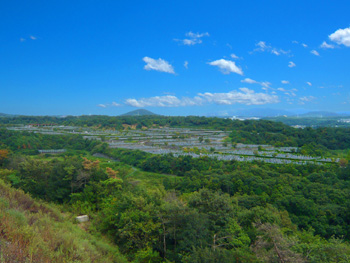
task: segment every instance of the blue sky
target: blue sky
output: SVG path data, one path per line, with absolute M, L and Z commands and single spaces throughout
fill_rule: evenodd
M 106 1 L 34 1 L 0 1 L 0 112 L 31 115 L 70 115 L 93 114 L 118 115 L 134 109 L 145 108 L 159 114 L 172 115 L 186 115 L 229 114 L 238 109 L 261 108 L 282 109 L 294 111 L 303 110 L 313 111 L 317 110 L 341 112 L 350 110 L 350 1 L 283 1 L 279 0 L 233 1 Z

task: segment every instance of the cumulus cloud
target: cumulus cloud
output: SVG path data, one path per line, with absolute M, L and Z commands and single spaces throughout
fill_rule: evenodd
M 328 44 L 325 40 L 320 46 L 321 48 L 328 49 L 334 49 L 335 48 L 334 45 L 330 44 Z
M 158 96 L 147 98 L 142 98 L 138 100 L 136 99 L 126 99 L 125 104 L 130 106 L 137 107 L 152 107 L 150 106 L 159 107 L 172 107 L 185 106 L 182 101 L 175 96 L 171 95 L 168 95 L 164 96 Z
M 334 42 L 340 45 L 344 45 L 348 47 L 350 47 L 350 26 L 349 28 L 341 29 L 339 29 L 330 35 L 329 34 L 329 39 Z
M 171 95 L 150 97 L 151 98 L 131 99 L 127 99 L 125 102 L 126 105 L 136 107 L 169 107 L 192 106 L 197 106 L 206 104 L 229 105 L 237 104 L 254 105 L 260 105 L 265 104 L 278 103 L 279 99 L 277 95 L 272 95 L 265 93 L 255 93 L 255 91 L 247 88 L 240 88 L 239 91 L 235 90 L 227 93 L 212 93 L 208 92 L 204 93 L 200 93 L 196 96 L 192 98 L 187 97 L 179 98 L 175 96 Z
M 188 68 L 188 61 L 185 61 L 184 64 L 184 66 L 187 70 Z
M 188 37 L 189 38 L 181 39 L 174 39 L 175 41 L 182 42 L 183 45 L 189 45 L 189 46 L 198 44 L 202 43 L 202 38 L 208 36 L 209 36 L 209 34 L 208 32 L 202 33 L 194 33 L 190 31 L 191 32 L 186 33 L 186 37 Z
M 310 86 L 312 86 L 312 83 L 310 82 L 305 82 Z
M 102 108 L 106 108 L 107 106 L 104 104 L 98 104 L 97 106 Z
M 243 83 L 254 84 L 258 83 L 258 82 L 254 80 L 249 78 L 245 78 L 245 79 L 240 81 Z
M 143 60 L 146 64 L 144 67 L 145 70 L 154 70 L 168 73 L 175 74 L 175 72 L 173 66 L 166 61 L 160 58 L 159 59 L 155 59 L 148 57 L 144 57 Z
M 252 90 L 245 88 L 241 88 L 240 91 L 232 91 L 228 93 L 212 93 L 206 92 L 208 93 L 198 94 L 198 95 L 205 99 L 210 103 L 213 103 L 221 105 L 246 104 L 244 105 L 259 105 L 275 103 L 279 102 L 278 96 L 264 93 L 256 93 Z
M 284 84 L 290 84 L 290 82 L 286 80 L 282 80 L 281 83 Z
M 286 51 L 282 49 L 280 49 L 273 47 L 270 45 L 266 44 L 266 42 L 262 41 L 260 41 L 256 44 L 257 48 L 252 51 L 255 52 L 269 52 L 273 54 L 278 56 L 282 54 L 286 55 L 291 51 Z
M 237 73 L 235 74 L 243 75 L 243 73 L 242 69 L 235 64 L 235 62 L 228 60 L 223 59 L 219 59 L 208 63 L 210 65 L 219 67 L 220 71 L 224 74 Z
M 288 67 L 292 68 L 297 66 L 296 65 L 294 62 L 290 61 L 288 65 Z
M 311 50 L 313 51 L 310 51 L 310 53 L 316 56 L 320 56 L 319 52 L 315 50 Z
M 278 92 L 279 91 L 285 92 L 286 90 L 283 88 L 277 88 Z

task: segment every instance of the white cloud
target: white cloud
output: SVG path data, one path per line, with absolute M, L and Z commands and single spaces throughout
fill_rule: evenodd
M 315 50 L 311 50 L 313 51 L 310 51 L 310 53 L 316 56 L 320 56 L 319 52 Z
M 193 45 L 202 43 L 202 40 L 198 39 L 183 39 L 182 41 L 184 45 Z
M 240 88 L 241 92 L 237 91 L 232 91 L 228 93 L 209 93 L 209 92 L 202 94 L 197 94 L 206 99 L 209 103 L 213 103 L 221 105 L 246 104 L 244 105 L 259 105 L 275 103 L 279 102 L 278 96 L 264 93 L 256 93 L 252 90 L 245 88 Z
M 205 36 L 209 36 L 209 33 L 208 32 L 202 33 L 194 33 L 190 31 L 191 32 L 186 33 L 186 36 L 193 38 L 201 38 Z
M 286 80 L 282 80 L 281 83 L 284 84 L 290 84 L 290 82 Z
M 31 41 L 32 40 L 36 40 L 37 38 L 34 36 L 30 36 Z
M 328 49 L 334 49 L 335 48 L 334 45 L 330 44 L 328 44 L 325 40 L 320 46 L 321 48 Z
M 305 48 L 309 47 L 308 46 L 308 45 L 304 43 L 300 43 L 297 41 L 292 41 L 293 44 L 298 44 L 299 46 L 299 44 Z
M 256 44 L 257 48 L 252 51 L 255 52 L 269 52 L 273 54 L 278 56 L 282 54 L 286 55 L 291 51 L 286 51 L 282 49 L 280 49 L 273 47 L 270 45 L 266 44 L 266 42 L 262 41 L 260 41 Z
M 233 91 L 226 93 L 212 93 L 208 92 L 204 93 L 200 93 L 196 96 L 192 98 L 186 97 L 180 99 L 177 97 L 172 95 L 149 97 L 151 98 L 131 99 L 127 99 L 124 104 L 135 107 L 169 107 L 192 106 L 197 106 L 205 104 L 230 105 L 237 104 L 254 105 L 258 105 L 276 103 L 280 102 L 278 96 L 265 93 L 256 93 L 252 90 L 247 88 L 240 88 L 239 91 Z
M 312 83 L 310 82 L 305 82 L 310 86 L 312 86 Z
M 154 70 L 168 73 L 175 74 L 174 68 L 173 68 L 171 64 L 170 64 L 166 61 L 160 58 L 158 59 L 157 60 L 149 57 L 144 57 L 143 60 L 146 64 L 144 67 L 145 70 Z
M 334 42 L 340 45 L 342 44 L 348 47 L 350 47 L 350 26 L 349 28 L 341 29 L 339 29 L 330 35 L 329 34 L 329 39 Z
M 210 65 L 219 67 L 222 73 L 225 74 L 235 73 L 241 75 L 243 75 L 243 73 L 242 69 L 235 64 L 235 62 L 228 60 L 222 59 L 217 60 L 212 62 L 207 63 Z
M 202 38 L 208 36 L 209 36 L 209 34 L 208 32 L 202 33 L 194 33 L 190 31 L 191 32 L 186 33 L 186 36 L 190 38 L 180 39 L 175 39 L 173 40 L 181 42 L 185 45 L 189 45 L 189 46 L 198 44 L 202 43 L 201 37 Z
M 269 88 L 271 84 L 272 83 L 266 81 L 264 82 L 260 82 L 261 86 L 266 87 L 264 88 Z
M 239 59 L 239 57 L 235 54 L 231 54 L 231 56 L 230 54 L 231 58 L 235 59 Z
M 295 91 L 297 91 L 296 89 L 288 90 L 287 90 L 284 88 L 280 88 L 282 87 L 276 89 L 281 92 L 282 92 L 286 95 L 290 97 L 295 97 L 296 95 Z
M 254 84 L 258 83 L 258 82 L 254 80 L 249 78 L 245 78 L 245 79 L 240 81 L 243 83 Z
M 298 99 L 304 104 L 304 102 L 310 102 L 316 99 L 314 96 L 305 96 Z
M 122 106 L 122 105 L 115 102 L 114 103 L 113 101 L 111 106 L 115 107 L 119 107 Z
M 24 38 L 20 38 L 20 42 L 23 42 L 27 40 Z
M 255 45 L 259 47 L 261 51 L 264 51 L 271 48 L 271 46 L 266 45 L 266 42 L 262 41 L 260 41 Z
M 168 95 L 164 96 L 157 96 L 149 98 L 142 98 L 138 100 L 134 99 L 127 99 L 125 103 L 127 105 L 135 107 L 148 107 L 152 106 L 161 107 L 174 107 L 183 106 L 182 101 L 175 96 L 171 95 Z
M 119 104 L 115 102 L 110 103 L 112 104 L 98 104 L 97 106 L 102 108 L 113 107 L 121 107 L 122 105 L 123 104 Z
M 272 48 L 271 53 L 276 55 L 279 56 L 280 54 L 280 52 L 275 49 L 273 49 Z
M 286 91 L 284 94 L 291 97 L 295 97 L 296 95 L 294 92 L 290 91 Z
M 255 80 L 248 78 L 246 78 L 240 81 L 243 83 L 254 84 L 258 84 L 262 86 L 263 87 L 265 87 L 262 89 L 267 90 L 269 88 L 270 88 L 271 83 L 267 81 L 259 82 Z
M 254 92 L 255 91 L 248 88 L 243 87 L 238 89 L 245 93 L 253 94 Z
M 294 62 L 290 61 L 288 65 L 288 67 L 292 68 L 297 66 L 296 65 Z
M 188 61 L 185 61 L 184 64 L 184 66 L 187 70 L 188 68 Z

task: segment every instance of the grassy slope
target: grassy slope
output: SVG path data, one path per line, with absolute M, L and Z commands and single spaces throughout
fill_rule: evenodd
M 126 262 L 123 256 L 119 253 L 118 249 L 100 238 L 97 238 L 86 232 L 76 224 L 74 224 L 71 216 L 66 214 L 62 214 L 59 210 L 51 205 L 36 201 L 22 191 L 12 188 L 7 184 L 0 180 L 0 262 Z

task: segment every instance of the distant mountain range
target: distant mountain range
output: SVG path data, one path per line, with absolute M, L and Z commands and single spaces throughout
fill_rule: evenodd
M 280 117 L 285 116 L 290 117 L 311 118 L 334 117 L 341 117 L 350 116 L 350 112 L 339 112 L 317 111 L 313 111 L 309 112 L 303 109 L 295 110 L 272 109 L 268 108 L 253 108 L 249 109 L 242 109 L 232 110 L 224 113 L 217 113 L 207 114 L 204 116 L 211 117 L 233 117 L 233 116 L 246 118 L 249 117 L 267 118 L 268 117 Z M 131 111 L 124 114 L 118 116 L 154 116 L 159 115 L 145 109 L 136 109 L 138 110 Z M 14 114 L 0 113 L 0 117 L 8 118 L 21 116 L 22 115 Z M 50 117 L 64 117 L 66 116 L 53 115 Z
M 235 111 L 233 115 L 237 116 L 248 117 L 268 117 L 285 116 L 283 115 L 289 116 L 293 115 L 293 113 L 289 111 L 278 109 L 261 108 L 263 109 L 256 108 L 252 108 L 254 109 L 247 109 L 239 110 Z
M 2 113 L 1 113 L 0 112 L 0 117 L 15 117 L 19 115 L 8 114 Z
M 150 111 L 143 109 L 136 109 L 138 110 L 131 111 L 121 115 L 119 116 L 140 116 L 159 115 L 157 114 L 156 114 Z
M 350 116 L 350 112 L 341 112 L 339 113 L 323 111 L 314 111 L 308 112 L 304 110 L 290 110 L 263 108 L 253 108 L 251 109 L 243 109 L 233 110 L 228 112 L 224 115 L 220 114 L 210 114 L 210 116 L 226 117 L 230 117 L 234 116 L 239 117 L 256 117 L 260 118 L 285 116 L 290 117 L 314 118 L 331 117 L 337 117 Z
M 297 115 L 297 116 L 302 117 L 337 117 L 344 116 L 344 114 L 340 114 L 332 112 L 320 111 L 313 111 L 315 112 L 310 112 L 302 114 Z

